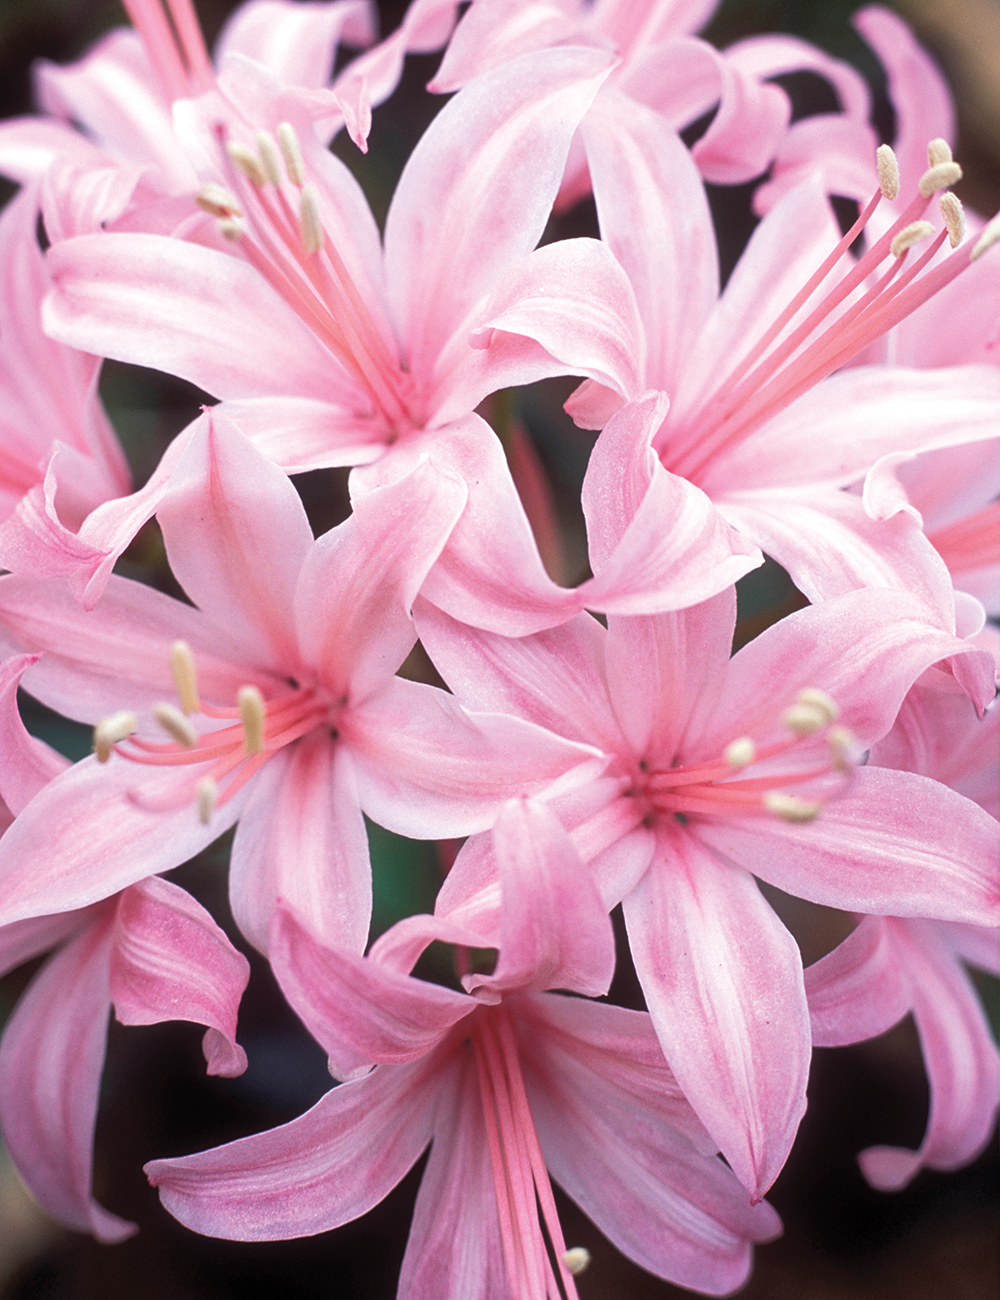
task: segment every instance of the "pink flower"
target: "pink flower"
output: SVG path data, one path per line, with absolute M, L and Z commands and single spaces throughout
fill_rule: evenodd
M 276 913 L 271 953 L 284 990 L 331 1057 L 331 1070 L 352 1076 L 291 1124 L 198 1155 L 152 1162 L 146 1170 L 169 1210 L 197 1231 L 249 1241 L 317 1233 L 353 1219 L 381 1200 L 431 1143 L 400 1281 L 399 1296 L 457 1300 L 577 1295 L 545 1166 L 622 1250 L 657 1275 L 718 1295 L 739 1287 L 749 1270 L 751 1242 L 776 1236 L 780 1224 L 768 1205 L 750 1206 L 677 1089 L 643 1013 L 541 992 L 552 985 L 592 996 L 607 989 L 614 965 L 612 926 L 561 827 L 542 806 L 518 802 L 503 809 L 494 831 L 503 895 L 498 958 L 494 974 L 463 974 L 464 994 L 413 979 L 407 973 L 419 952 L 434 938 L 459 945 L 459 954 L 493 940 L 472 928 L 415 916 L 385 935 L 365 959 L 322 946 L 285 909 Z
M 30 983 L 6 1025 L 0 1043 L 0 1123 L 7 1148 L 32 1194 L 49 1213 L 69 1226 L 94 1233 L 101 1241 L 116 1242 L 134 1233 L 136 1227 L 101 1208 L 90 1195 L 94 1131 L 106 1045 L 108 1015 L 112 1008 L 124 1024 L 150 1024 L 182 1018 L 206 1025 L 204 1051 L 210 1073 L 231 1076 L 246 1069 L 246 1057 L 235 1041 L 237 1007 L 250 970 L 205 910 L 177 886 L 154 877 L 92 907 L 53 916 L 41 916 L 0 927 L 0 974 L 54 947 L 56 951 Z M 0 738 L 3 748 L 0 791 L 5 807 L 15 814 L 65 768 L 67 762 L 25 732 L 16 708 L 16 687 L 32 657 L 9 660 L 0 668 Z
M 921 602 L 901 592 L 860 591 L 783 619 L 729 659 L 736 608 L 732 592 L 679 614 L 609 619 L 607 633 L 587 614 L 549 632 L 510 640 L 455 623 L 426 604 L 417 607 L 420 638 L 457 696 L 469 707 L 501 709 L 614 756 L 603 777 L 554 804 L 597 879 L 606 908 L 622 901 L 635 965 L 666 1059 L 699 1116 L 740 1178 L 756 1196 L 768 1187 L 784 1161 L 803 1110 L 811 1044 L 799 949 L 758 891 L 752 874 L 796 896 L 848 910 L 923 916 L 986 924 L 998 915 L 997 826 L 989 816 L 943 785 L 909 773 L 852 767 L 853 757 L 886 733 L 913 678 L 949 654 L 981 703 L 993 696 L 992 658 L 929 626 Z M 491 896 L 496 868 L 473 840 L 444 883 L 436 911 L 456 919 L 479 912 Z

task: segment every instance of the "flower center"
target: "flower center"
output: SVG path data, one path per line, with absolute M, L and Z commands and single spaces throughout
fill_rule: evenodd
M 319 726 L 331 726 L 338 709 L 316 687 L 291 684 L 289 692 L 266 700 L 256 685 L 241 686 L 235 707 L 215 707 L 200 700 L 193 655 L 186 643 L 177 641 L 171 649 L 171 664 L 180 707 L 166 702 L 155 707 L 154 716 L 164 731 L 173 738 L 170 742 L 150 742 L 135 735 L 137 717 L 129 711 L 116 712 L 98 723 L 94 733 L 94 748 L 99 761 L 106 762 L 113 751 L 131 762 L 154 767 L 199 767 L 199 772 L 185 776 L 178 786 L 152 797 L 134 790 L 130 796 L 145 807 L 162 811 L 190 803 L 196 806 L 201 822 L 208 824 L 213 810 L 228 803 L 272 755 Z M 229 723 L 199 733 L 190 716 L 200 715 L 209 722 Z
M 883 199 L 895 200 L 899 189 L 898 167 L 892 150 L 885 144 L 878 150 L 879 187 L 847 233 L 749 351 L 707 399 L 671 426 L 669 415 L 656 440 L 665 467 L 695 482 L 717 456 L 742 441 L 809 389 L 851 360 L 959 275 L 1000 236 L 1000 216 L 989 223 L 977 241 L 961 245 L 964 223 L 960 201 L 949 192 L 939 199 L 944 226 L 935 236 L 933 224 L 922 219 L 934 195 L 956 182 L 963 174 L 944 141 L 932 141 L 928 148 L 929 167 L 920 180 L 913 198 L 893 225 L 815 302 L 815 294 L 845 258 Z M 947 236 L 955 253 L 931 265 Z M 921 257 L 908 258 L 909 249 L 934 235 Z M 798 325 L 792 324 L 809 302 L 815 303 Z
M 811 689 L 800 692 L 794 705 L 781 716 L 785 737 L 759 746 L 750 736 L 739 737 L 728 744 L 718 759 L 651 772 L 645 779 L 645 794 L 653 811 L 684 817 L 688 815 L 731 815 L 738 812 L 763 812 L 790 822 L 807 822 L 819 815 L 826 800 L 842 792 L 856 763 L 856 744 L 849 730 L 834 724 L 839 711 L 834 701 L 821 690 Z M 787 791 L 789 786 L 809 786 L 809 797 Z M 758 765 L 758 775 L 738 775 Z

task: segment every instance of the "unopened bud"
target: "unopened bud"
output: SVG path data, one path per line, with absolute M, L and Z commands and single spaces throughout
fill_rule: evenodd
M 898 163 L 894 152 L 888 144 L 881 144 L 876 151 L 876 162 L 879 185 L 883 197 L 890 201 L 894 200 L 898 196 L 900 185 L 900 175 Z
M 934 233 L 934 226 L 929 221 L 921 220 L 912 223 L 899 232 L 891 242 L 890 249 L 892 256 L 896 258 L 902 257 L 913 245 L 922 241 Z
M 928 164 L 930 168 L 953 161 L 953 154 L 950 146 L 943 138 L 936 138 L 928 143 L 927 150 Z
M 763 802 L 768 811 L 785 821 L 791 823 L 805 823 L 814 820 L 820 812 L 822 806 L 819 802 L 780 792 L 770 792 L 765 794 Z
M 237 697 L 241 721 L 245 735 L 245 746 L 247 754 L 257 754 L 264 751 L 264 728 L 266 715 L 264 701 L 260 691 L 256 686 L 247 685 L 240 688 Z
M 194 747 L 198 740 L 198 734 L 186 716 L 172 704 L 162 703 L 155 706 L 153 712 L 156 720 L 160 726 L 180 744 L 188 748 Z
M 242 211 L 236 198 L 224 187 L 213 182 L 209 182 L 201 186 L 196 197 L 196 202 L 199 208 L 217 218 L 231 218 L 235 216 L 243 216 Z
M 250 181 L 256 188 L 262 188 L 267 182 L 267 177 L 262 163 L 258 155 L 247 146 L 237 141 L 230 141 L 227 145 L 227 152 L 232 162 Z
M 970 260 L 975 260 L 980 256 L 1000 238 L 1000 213 L 987 223 L 980 235 L 970 254 Z
M 306 185 L 301 192 L 300 219 L 300 235 L 303 247 L 307 254 L 316 254 L 323 246 L 323 231 L 319 214 L 317 193 L 312 185 Z
M 591 1254 L 585 1247 L 577 1246 L 566 1250 L 562 1256 L 562 1262 L 568 1272 L 574 1276 L 578 1276 L 586 1270 L 591 1261 Z
M 305 168 L 300 146 L 294 127 L 289 122 L 282 122 L 277 129 L 278 141 L 284 161 L 289 180 L 298 187 L 305 183 Z
M 115 745 L 131 736 L 137 729 L 138 721 L 134 712 L 123 710 L 115 713 L 99 721 L 94 729 L 93 746 L 99 762 L 104 763 L 108 761 Z
M 267 180 L 274 186 L 278 186 L 282 183 L 281 164 L 281 155 L 273 136 L 264 131 L 259 131 L 257 135 L 257 142 L 261 163 Z
M 941 195 L 939 202 L 939 207 L 949 238 L 950 245 L 953 249 L 960 244 L 965 233 L 964 211 L 960 200 L 950 191 Z
M 963 174 L 960 165 L 954 162 L 942 162 L 929 168 L 920 179 L 918 186 L 919 191 L 922 197 L 929 198 L 938 191 L 949 188 L 959 181 Z
M 172 644 L 170 654 L 170 666 L 181 708 L 185 714 L 197 713 L 202 710 L 198 692 L 195 662 L 190 646 L 181 639 Z
M 218 790 L 216 783 L 211 777 L 205 777 L 198 782 L 196 799 L 199 821 L 204 825 L 208 824 L 217 802 Z
M 741 769 L 754 762 L 756 755 L 756 747 L 751 737 L 742 737 L 736 739 L 728 744 L 723 751 L 723 759 L 729 767 L 735 770 Z

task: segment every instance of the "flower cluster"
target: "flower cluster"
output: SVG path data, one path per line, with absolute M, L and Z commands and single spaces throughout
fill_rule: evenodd
M 879 1146 L 860 1154 L 865 1177 L 884 1189 L 972 1159 L 989 1139 L 1000 1097 L 1000 1058 L 964 964 L 997 970 L 1000 915 L 994 699 L 1000 393 L 1000 222 L 962 213 L 948 91 L 903 24 L 881 8 L 862 10 L 856 24 L 885 64 L 897 118 L 896 150 L 872 136 L 869 89 L 853 70 L 797 40 L 763 36 L 720 51 L 698 38 L 712 0 L 413 0 L 398 30 L 378 43 L 369 0 L 247 0 L 209 56 L 190 0 L 124 0 L 133 29 L 113 31 L 76 65 L 38 70 L 41 115 L 0 124 L 0 169 L 22 187 L 0 217 L 0 734 L 0 971 L 51 951 L 8 1022 L 0 1046 L 0 1126 L 32 1194 L 58 1220 L 113 1243 L 134 1229 L 93 1199 L 92 1148 L 109 1009 L 126 1025 L 185 1019 L 202 1025 L 209 1072 L 234 1076 L 247 1066 L 235 1033 L 248 964 L 206 909 L 165 876 L 235 826 L 227 883 L 238 932 L 264 957 L 339 1081 L 310 1111 L 283 1127 L 146 1167 L 167 1211 L 198 1232 L 245 1241 L 307 1236 L 350 1221 L 378 1203 L 430 1146 L 398 1294 L 459 1300 L 573 1300 L 587 1253 L 565 1244 L 549 1179 L 563 1188 L 625 1254 L 658 1276 L 713 1295 L 737 1289 L 780 1221 L 763 1198 L 785 1162 L 804 1111 L 811 1049 L 874 1037 L 912 1011 L 931 1080 L 931 1116 L 919 1151 Z M 429 91 L 450 94 L 406 162 L 381 232 L 352 173 L 327 146 L 341 128 L 366 151 L 374 107 L 393 94 L 407 53 L 444 51 Z M 137 491 L 97 387 L 103 357 L 154 368 L 196 384 L 212 399 Z M 598 431 L 582 485 L 586 576 L 574 575 L 542 464 L 513 413 L 524 387 L 560 375 L 579 380 L 565 407 L 579 428 Z M 370 943 L 373 893 L 365 819 L 414 840 L 461 840 L 430 915 L 410 915 Z M 758 883 L 854 915 L 849 937 L 810 967 Z M 801 597 L 733 653 L 738 583 L 768 556 L 785 568 Z M 705 185 L 753 181 L 758 224 L 724 288 Z M 93 755 L 73 765 L 24 729 L 16 691 L 94 729 Z M 293 475 L 349 467 L 349 515 L 315 537 Z M 177 597 L 113 570 L 154 515 Z M 827 78 L 840 109 L 795 121 L 779 77 L 802 69 Z M 620 906 L 645 1011 L 606 1001 L 617 962 L 611 913 Z M 593 196 L 595 236 L 558 239 L 560 215 Z M 414 975 L 432 942 L 451 951 L 450 984 Z M 853 201 L 857 219 L 839 226 L 832 195 Z M 679 132 L 710 115 L 694 145 Z

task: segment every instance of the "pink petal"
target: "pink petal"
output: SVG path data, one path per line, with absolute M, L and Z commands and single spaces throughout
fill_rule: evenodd
M 900 971 L 896 950 L 883 918 L 867 916 L 844 941 L 824 957 L 805 970 L 805 984 L 811 1018 L 813 1042 L 815 1046 L 840 1046 L 874 1037 L 886 1031 L 906 1014 L 910 1006 L 908 983 Z
M 68 760 L 39 739 L 28 734 L 17 707 L 17 691 L 24 671 L 39 660 L 37 655 L 23 655 L 0 661 L 0 797 L 14 816 L 46 785 L 69 766 Z
M 242 6 L 231 15 L 217 42 L 216 57 L 220 65 L 230 52 L 238 53 L 264 64 L 279 81 L 292 85 L 320 88 L 329 82 L 338 43 L 343 40 L 352 45 L 366 45 L 375 35 L 370 4 L 365 0 L 335 0 L 331 3 L 303 5 L 280 0 L 256 0 Z

